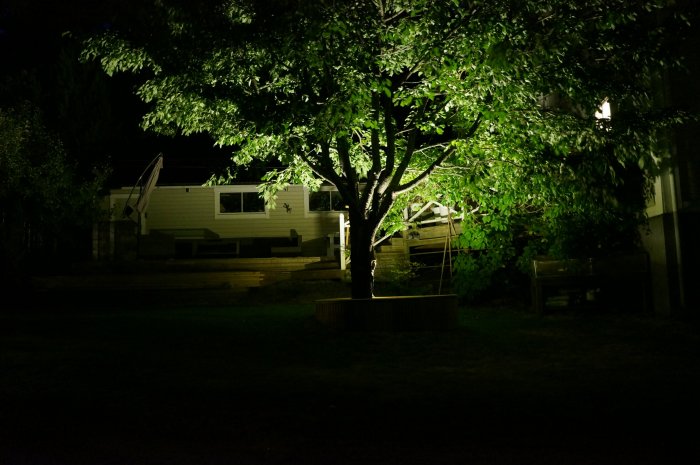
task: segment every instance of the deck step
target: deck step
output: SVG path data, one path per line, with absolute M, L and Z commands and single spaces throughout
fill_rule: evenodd
M 115 263 L 111 262 L 89 262 L 76 265 L 69 274 L 100 274 L 116 272 L 125 273 L 185 272 L 242 271 L 292 271 L 318 267 L 325 268 L 339 267 L 338 261 L 323 257 L 268 257 L 266 258 L 205 258 L 183 259 L 147 260 L 138 260 Z
M 76 267 L 64 275 L 35 277 L 33 283 L 35 288 L 41 290 L 149 290 L 188 289 L 223 289 L 242 290 L 259 287 L 286 280 L 335 280 L 344 278 L 345 272 L 340 270 L 338 261 L 321 257 L 275 257 L 270 258 L 200 259 L 150 260 L 119 263 L 89 263 Z
M 345 271 L 340 270 L 338 261 L 321 257 L 293 257 L 279 258 L 198 259 L 132 262 L 106 265 L 99 263 L 73 269 L 70 273 L 63 275 L 35 277 L 33 283 L 35 288 L 41 290 L 118 290 L 219 289 L 243 290 L 267 285 L 286 280 L 341 280 L 345 275 Z
M 263 273 L 258 271 L 231 271 L 225 272 L 140 273 L 130 274 L 96 274 L 85 276 L 73 275 L 37 277 L 33 280 L 36 288 L 46 290 L 69 290 L 88 289 L 92 290 L 143 289 L 154 290 L 177 289 L 242 289 L 261 286 L 263 281 Z

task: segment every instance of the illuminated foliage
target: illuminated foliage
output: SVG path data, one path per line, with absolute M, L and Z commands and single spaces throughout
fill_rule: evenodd
M 145 34 L 117 28 L 87 42 L 83 59 L 98 59 L 107 73 L 132 72 L 143 78 L 136 92 L 151 108 L 143 117 L 143 127 L 168 134 L 209 132 L 218 145 L 233 147 L 233 164 L 240 165 L 263 159 L 286 166 L 264 178 L 270 201 L 276 190 L 293 181 L 316 187 L 322 179 L 335 185 L 348 206 L 351 224 L 353 297 L 371 297 L 373 242 L 387 215 L 400 197 L 434 176 L 434 188 L 465 208 L 481 213 L 475 223 L 488 224 L 495 231 L 509 231 L 516 211 L 547 211 L 547 205 L 567 205 L 574 213 L 600 204 L 576 183 L 579 177 L 614 186 L 621 166 L 653 167 L 658 129 L 677 120 L 655 110 L 654 98 L 656 79 L 661 68 L 679 64 L 666 53 L 664 39 L 668 20 L 685 24 L 682 17 L 665 10 L 666 0 L 462 0 L 252 1 L 234 0 L 180 2 L 156 1 Z M 617 106 L 617 117 L 601 125 L 593 116 L 606 97 Z

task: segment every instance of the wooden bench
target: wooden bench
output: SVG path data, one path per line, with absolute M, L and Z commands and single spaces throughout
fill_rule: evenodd
M 219 235 L 207 228 L 174 228 L 172 229 L 155 229 L 151 231 L 151 234 L 162 234 L 170 236 L 177 240 L 200 239 L 218 239 Z
M 149 234 L 140 238 L 140 255 L 144 257 L 174 257 L 178 258 L 217 257 L 237 257 L 298 256 L 302 255 L 302 236 L 292 230 L 289 236 L 249 237 L 221 237 L 216 233 L 206 228 L 180 228 L 176 229 L 152 229 Z
M 161 244 L 169 248 L 166 252 L 160 252 L 167 255 L 187 258 L 191 257 L 238 256 L 240 253 L 240 243 L 238 239 L 222 238 L 216 233 L 206 228 L 176 228 L 174 229 L 154 229 L 149 234 L 152 238 L 149 242 L 148 248 L 144 248 L 142 255 L 152 251 Z
M 647 254 L 639 253 L 596 258 L 555 260 L 545 258 L 533 260 L 531 277 L 532 301 L 534 310 L 539 313 L 544 313 L 547 306 L 577 307 L 641 305 L 643 313 L 649 312 L 651 305 L 651 289 L 649 259 Z
M 240 243 L 238 239 L 222 238 L 218 239 L 212 239 L 196 240 L 192 243 L 193 249 L 192 254 L 194 257 L 209 256 L 240 256 Z
M 271 241 L 270 252 L 272 256 L 289 255 L 301 255 L 302 251 L 302 236 L 297 234 L 295 231 L 292 231 L 289 237 L 279 238 L 272 238 Z

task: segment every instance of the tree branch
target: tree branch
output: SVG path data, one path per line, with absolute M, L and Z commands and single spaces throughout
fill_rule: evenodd
M 317 151 L 313 150 L 307 153 L 300 152 L 299 155 L 302 159 L 318 176 L 334 185 L 341 191 L 342 187 L 340 187 L 344 184 L 343 179 L 335 170 L 332 165 L 330 158 L 330 153 L 329 144 L 324 142 L 320 144 L 321 148 L 321 154 L 314 159 L 308 155 Z
M 405 192 L 409 191 L 421 183 L 424 182 L 431 173 L 454 152 L 454 146 L 451 146 L 440 155 L 433 163 L 414 179 L 402 185 L 397 186 L 392 192 L 393 196 L 395 197 Z
M 379 130 L 376 128 L 371 128 L 371 154 L 373 162 L 371 170 L 371 175 L 377 175 L 382 168 L 381 163 L 381 155 L 379 135 Z M 372 96 L 372 112 L 376 123 L 379 124 L 380 99 L 376 92 Z
M 382 167 L 381 150 L 379 136 L 379 130 L 376 128 L 371 128 L 371 144 L 370 151 L 372 159 L 372 166 L 368 174 L 366 183 L 362 193 L 362 197 L 360 201 L 364 209 L 368 209 L 372 201 L 375 192 L 386 169 Z M 376 124 L 379 124 L 379 117 L 381 106 L 381 101 L 379 96 L 376 92 L 372 94 L 372 112 Z
M 395 172 L 391 174 L 391 178 L 386 179 L 381 188 L 382 193 L 387 190 L 394 190 L 399 185 L 402 178 L 409 166 L 415 152 L 415 144 L 417 136 L 417 130 L 414 128 L 407 138 L 407 143 L 405 151 L 400 163 Z
M 386 155 L 386 172 L 390 173 L 393 172 L 395 163 L 395 153 L 396 149 L 395 144 L 395 136 L 396 128 L 393 121 L 393 103 L 391 99 L 386 97 L 381 98 L 381 99 L 384 116 L 384 123 L 386 138 L 386 147 L 385 151 Z
M 350 145 L 347 136 L 336 136 L 336 144 L 342 171 L 342 176 L 351 184 L 357 183 L 357 178 L 356 173 L 350 158 Z M 331 160 L 329 156 L 327 160 Z
M 394 198 L 402 193 L 409 191 L 426 180 L 428 176 L 454 152 L 454 146 L 451 146 L 440 155 L 433 163 L 414 179 L 405 184 L 396 186 L 392 191 L 392 195 Z M 481 114 L 479 114 L 474 122 L 467 132 L 465 139 L 471 138 L 478 128 L 481 121 Z

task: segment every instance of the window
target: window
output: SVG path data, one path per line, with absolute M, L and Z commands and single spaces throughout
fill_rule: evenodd
M 236 192 L 234 193 L 220 193 L 219 200 L 219 213 L 242 213 L 246 212 L 250 213 L 255 212 L 265 212 L 264 200 L 259 197 L 258 193 L 244 192 Z
M 600 120 L 603 119 L 607 120 L 611 119 L 611 109 L 610 104 L 607 98 L 605 98 L 602 103 L 599 109 L 595 114 L 596 119 Z
M 611 107 L 610 103 L 606 97 L 602 102 L 598 110 L 594 115 L 596 119 L 596 127 L 604 131 L 610 131 L 611 111 Z
M 218 218 L 267 215 L 265 202 L 260 196 L 256 186 L 222 186 L 215 188 L 215 217 Z
M 324 186 L 318 191 L 309 193 L 308 198 L 308 211 L 313 212 L 321 212 L 342 211 L 346 210 L 344 203 L 339 193 L 335 187 L 329 186 Z

